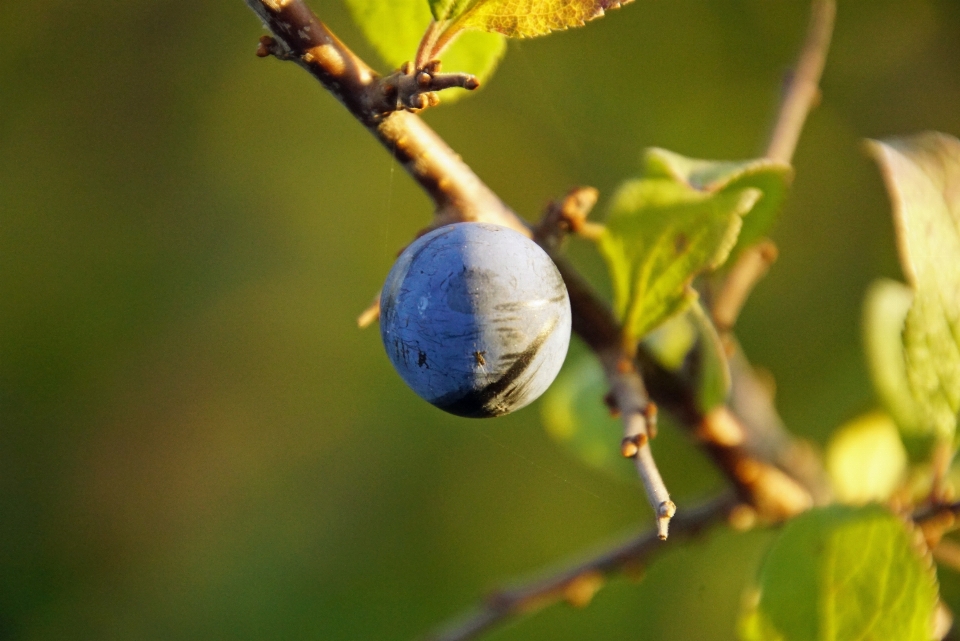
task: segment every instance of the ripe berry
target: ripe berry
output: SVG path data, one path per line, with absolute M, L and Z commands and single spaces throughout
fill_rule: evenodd
M 549 387 L 561 367 L 569 345 L 571 314 L 568 293 L 558 270 L 546 253 L 530 239 L 508 228 L 484 223 L 459 223 L 435 229 L 410 245 L 399 257 L 387 277 L 381 296 L 381 335 L 387 354 L 404 381 L 421 397 L 447 412 L 466 417 L 490 417 L 505 414 L 530 404 Z

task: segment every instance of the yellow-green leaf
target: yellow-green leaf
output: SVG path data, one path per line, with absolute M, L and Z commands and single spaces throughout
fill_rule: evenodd
M 885 412 L 871 412 L 846 423 L 836 430 L 827 446 L 826 465 L 836 500 L 853 505 L 886 501 L 904 481 L 907 471 L 908 459 L 896 424 Z
M 907 382 L 916 404 L 918 422 L 926 432 L 940 440 L 949 441 L 955 438 L 960 407 L 960 140 L 937 132 L 871 143 L 869 148 L 879 164 L 893 204 L 893 211 L 903 271 L 913 291 L 913 301 L 906 316 L 903 333 L 903 343 Z
M 474 0 L 470 2 L 457 2 L 453 0 L 436 0 L 436 5 L 441 5 L 441 15 L 453 21 L 451 30 L 474 29 L 502 34 L 508 37 L 534 37 L 573 27 L 582 26 L 585 22 L 602 16 L 606 10 L 617 8 L 632 0 Z
M 938 594 L 936 577 L 930 561 L 915 548 L 910 533 L 898 518 L 878 506 L 859 507 L 834 506 L 808 511 L 788 523 L 769 551 L 761 569 L 757 587 L 750 595 L 739 628 L 742 641 L 931 641 Z

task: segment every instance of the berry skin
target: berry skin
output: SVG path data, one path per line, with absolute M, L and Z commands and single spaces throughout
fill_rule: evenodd
M 387 277 L 381 296 L 380 332 L 388 356 L 401 377 L 419 396 L 441 409 L 460 416 L 475 418 L 501 416 L 530 404 L 549 387 L 561 367 L 568 348 L 571 328 L 571 313 L 568 293 L 558 270 L 546 253 L 530 239 L 508 228 L 484 223 L 459 223 L 438 228 L 412 243 L 399 257 Z

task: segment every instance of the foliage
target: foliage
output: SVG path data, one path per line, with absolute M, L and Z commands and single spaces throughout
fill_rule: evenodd
M 928 641 L 934 634 L 934 616 L 939 601 L 937 581 L 924 546 L 915 542 L 910 525 L 881 505 L 897 494 L 913 498 L 906 480 L 923 467 L 909 468 L 907 450 L 921 466 L 937 451 L 955 447 L 960 400 L 960 141 L 939 133 L 869 143 L 871 152 L 881 165 L 894 208 L 901 260 L 909 286 L 882 279 L 869 290 L 862 329 L 873 381 L 886 411 L 870 412 L 836 429 L 825 459 L 837 504 L 812 510 L 788 522 L 768 552 L 739 624 L 743 641 L 848 641 L 874 639 Z M 623 182 L 611 199 L 605 223 L 594 239 L 608 267 L 622 339 L 631 352 L 641 341 L 669 371 L 694 378 L 696 410 L 707 415 L 727 402 L 731 392 L 730 342 L 719 334 L 698 293 L 710 287 L 698 278 L 721 267 L 766 236 L 785 200 L 794 173 L 791 165 L 763 158 L 736 162 L 692 159 L 654 147 L 645 151 L 642 176 Z M 433 18 L 420 41 L 418 60 L 440 54 L 464 29 L 494 32 L 510 37 L 536 36 L 581 24 L 620 3 L 601 0 L 427 0 Z M 595 358 L 583 357 L 568 365 L 544 401 L 543 416 L 548 432 L 588 465 L 630 479 L 631 468 L 610 445 L 619 428 L 599 402 L 608 382 Z
M 737 243 L 745 220 L 755 219 L 747 229 L 752 240 L 756 240 L 769 226 L 781 203 L 790 172 L 789 166 L 766 160 L 739 162 L 720 162 L 690 159 L 661 149 L 650 149 L 645 156 L 645 177 L 624 183 L 613 198 L 605 230 L 599 245 L 610 269 L 616 309 L 624 324 L 624 331 L 630 340 L 639 340 L 669 318 L 688 308 L 697 295 L 690 286 L 694 277 L 706 271 L 716 270 L 725 262 Z
M 936 577 L 929 560 L 915 545 L 903 522 L 882 508 L 871 506 L 860 508 L 835 506 L 810 511 L 787 524 L 769 551 L 760 572 L 758 584 L 740 624 L 742 641 L 847 641 L 877 639 L 905 641 L 929 641 L 933 634 L 934 613 L 938 602 Z
M 887 401 L 901 420 L 905 431 L 910 437 L 919 434 L 954 446 L 960 409 L 960 258 L 960 140 L 940 133 L 925 133 L 917 136 L 870 143 L 869 148 L 881 167 L 893 204 L 902 268 L 914 295 L 903 324 L 902 347 L 906 384 L 884 384 L 881 389 L 891 396 Z M 904 409 L 906 403 L 895 389 L 910 389 L 914 404 L 913 409 Z M 889 374 L 877 373 L 875 377 L 900 375 L 900 364 L 893 364 Z M 881 368 L 888 359 L 878 356 L 873 359 Z M 889 353 L 886 347 L 875 347 L 873 351 Z M 885 304 L 896 308 L 897 303 L 892 301 Z

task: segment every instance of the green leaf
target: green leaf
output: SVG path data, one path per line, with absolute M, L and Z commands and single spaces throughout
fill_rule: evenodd
M 661 148 L 652 148 L 646 153 L 647 174 L 671 178 L 688 185 L 696 190 L 711 193 L 754 187 L 760 190 L 762 196 L 751 211 L 744 219 L 743 224 L 734 254 L 755 243 L 767 234 L 783 205 L 793 177 L 792 167 L 788 164 L 764 158 L 741 161 L 719 161 L 692 159 Z
M 551 32 L 584 25 L 588 21 L 602 16 L 606 10 L 617 8 L 632 0 L 428 0 L 437 20 L 448 19 L 453 21 L 448 31 L 455 32 L 465 29 L 474 29 L 502 34 L 508 37 L 533 37 L 547 34 Z
M 675 316 L 669 319 L 645 336 L 643 341 L 645 346 L 661 365 L 674 372 L 680 371 L 690 350 L 695 344 L 697 340 L 697 330 L 687 314 Z
M 750 213 L 761 198 L 763 193 L 754 186 L 727 187 L 714 191 L 701 189 L 683 180 L 660 173 L 659 150 L 653 150 L 647 157 L 647 165 L 654 175 L 624 183 L 614 197 L 606 226 L 599 245 L 610 269 L 616 308 L 629 338 L 638 340 L 670 317 L 684 310 L 697 295 L 688 287 L 693 278 L 704 271 L 716 269 L 725 261 L 735 243 L 742 224 L 741 217 Z
M 834 433 L 827 447 L 826 464 L 836 499 L 841 502 L 855 505 L 887 500 L 904 481 L 908 466 L 907 454 L 901 441 L 897 426 L 890 416 L 882 412 L 871 412 L 844 424 Z
M 384 61 L 393 68 L 398 68 L 405 62 L 414 60 L 422 36 L 431 21 L 431 9 L 421 0 L 345 0 L 356 23 Z M 506 49 L 506 41 L 501 35 L 490 33 L 473 32 L 462 34 L 443 55 L 444 70 L 474 74 L 481 83 L 491 76 Z M 468 93 L 461 89 L 450 89 L 443 92 L 444 101 L 448 102 Z
M 905 445 L 913 458 L 919 460 L 927 457 L 935 440 L 932 426 L 922 421 L 920 412 L 910 391 L 903 348 L 903 332 L 906 318 L 914 297 L 912 288 L 888 279 L 881 279 L 874 282 L 869 288 L 865 299 L 863 321 L 864 344 L 868 367 L 874 387 L 883 406 L 896 422 Z
M 612 417 L 603 400 L 609 388 L 601 367 L 596 358 L 586 355 L 576 359 L 569 359 L 560 374 L 544 396 L 541 408 L 545 429 L 552 438 L 561 444 L 589 467 L 606 472 L 626 481 L 636 482 L 637 474 L 632 460 L 622 457 L 619 446 L 623 429 L 620 421 Z
M 769 551 L 760 571 L 757 589 L 748 603 L 740 624 L 740 638 L 744 641 L 930 641 L 938 594 L 936 577 L 930 561 L 913 546 L 911 536 L 899 519 L 877 505 L 857 508 L 835 506 L 807 512 L 788 523 Z
M 697 381 L 697 397 L 699 408 L 705 413 L 718 406 L 726 403 L 732 384 L 730 368 L 723 342 L 711 320 L 698 301 L 694 301 L 688 314 L 696 327 L 701 347 Z
M 919 413 L 920 425 L 939 440 L 950 441 L 956 437 L 958 415 L 960 411 L 960 140 L 938 133 L 925 133 L 913 137 L 870 142 L 869 149 L 880 165 L 893 205 L 893 212 L 903 271 L 914 292 L 913 302 L 906 316 L 903 337 L 907 381 Z

